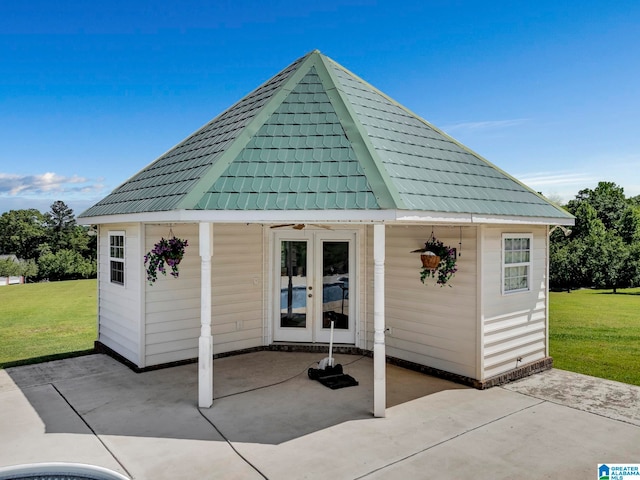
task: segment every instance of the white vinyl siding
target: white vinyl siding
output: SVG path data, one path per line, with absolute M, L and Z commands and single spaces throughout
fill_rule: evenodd
M 547 331 L 547 274 L 546 227 L 523 227 L 520 233 L 515 228 L 484 227 L 482 270 L 483 340 L 483 379 L 491 378 L 525 364 L 539 360 L 548 356 L 546 339 Z M 518 294 L 503 294 L 503 285 L 501 281 L 504 267 L 503 258 L 504 238 L 529 238 L 529 258 L 528 289 L 520 289 Z M 517 259 L 524 259 L 527 255 L 521 255 Z
M 140 319 L 141 299 L 140 285 L 142 272 L 141 257 L 139 246 L 140 224 L 117 224 L 100 230 L 98 254 L 99 275 L 99 288 L 98 313 L 99 319 L 98 340 L 135 364 L 140 365 L 140 345 L 139 341 L 141 325 Z M 112 254 L 111 233 L 122 235 L 123 239 L 123 262 L 126 267 L 124 271 L 123 285 L 111 282 L 111 262 L 113 258 Z
M 441 287 L 435 284 L 435 279 L 426 279 L 426 286 L 420 282 L 421 261 L 419 255 L 410 252 L 423 246 L 430 236 L 432 226 L 398 226 L 386 226 L 385 297 L 386 344 L 386 355 L 469 377 L 475 378 L 478 354 L 476 291 L 476 227 L 435 227 L 433 231 L 436 238 L 452 248 L 457 248 L 462 255 L 458 258 L 458 270 L 448 285 Z M 368 348 L 372 350 L 373 328 L 373 263 L 370 253 L 367 257 L 367 316 Z M 372 228 L 368 228 L 367 252 L 373 252 Z M 460 236 L 462 234 L 462 250 L 460 251 Z
M 263 320 L 266 314 L 264 302 L 265 279 L 268 278 L 265 267 L 268 263 L 267 246 L 263 244 L 263 225 L 232 224 L 220 225 L 215 224 L 214 231 L 212 270 L 212 329 L 214 348 L 214 354 L 224 353 L 263 345 Z
M 145 358 L 145 366 L 149 366 L 194 358 L 198 356 L 198 341 L 200 321 L 200 280 L 199 233 L 197 224 L 161 225 L 145 225 L 145 238 L 144 253 L 151 251 L 156 243 L 163 238 L 168 239 L 173 235 L 188 242 L 183 258 L 178 266 L 179 277 L 175 278 L 168 272 L 165 276 L 158 272 L 157 279 L 152 285 L 145 281 L 145 316 L 146 320 L 144 328 Z
M 263 343 L 263 284 L 262 227 L 258 225 L 225 225 L 215 224 L 213 230 L 212 289 L 212 331 L 215 354 L 258 346 Z M 179 266 L 179 277 L 157 275 L 158 279 L 153 286 L 146 285 L 146 324 L 145 328 L 146 366 L 197 358 L 200 329 L 200 276 L 199 227 L 196 223 L 172 226 L 173 235 L 188 241 L 184 257 Z M 168 226 L 150 225 L 146 227 L 146 249 L 150 250 L 162 236 L 168 237 Z

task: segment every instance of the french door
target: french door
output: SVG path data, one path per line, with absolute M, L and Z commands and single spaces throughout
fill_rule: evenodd
M 328 343 L 330 339 L 331 322 L 334 326 L 334 342 L 338 343 L 355 344 L 355 338 L 355 275 L 351 273 L 356 271 L 355 258 L 355 233 L 339 231 L 322 231 L 306 229 L 298 231 L 279 231 L 274 233 L 274 263 L 275 267 L 274 290 L 274 341 L 306 342 L 311 343 Z

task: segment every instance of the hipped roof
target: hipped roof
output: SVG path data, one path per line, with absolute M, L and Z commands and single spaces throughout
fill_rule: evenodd
M 381 211 L 430 212 L 439 214 L 546 218 L 551 223 L 567 223 L 571 216 L 477 154 L 473 152 L 318 51 L 313 51 L 293 63 L 115 189 L 112 193 L 84 212 L 79 217 L 104 217 L 151 213 L 156 221 L 163 218 L 162 213 L 179 211 L 208 212 L 305 212 L 308 220 L 318 211 L 355 211 L 360 220 L 384 217 L 373 213 Z

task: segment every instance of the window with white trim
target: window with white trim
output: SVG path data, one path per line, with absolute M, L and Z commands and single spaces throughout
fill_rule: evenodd
M 502 267 L 503 275 L 502 290 L 503 294 L 507 294 L 519 292 L 525 292 L 530 290 L 531 260 L 532 234 L 502 234 Z
M 125 232 L 115 231 L 113 232 L 109 232 L 109 259 L 110 265 L 109 269 L 110 275 L 110 282 L 119 285 L 124 285 L 125 250 Z

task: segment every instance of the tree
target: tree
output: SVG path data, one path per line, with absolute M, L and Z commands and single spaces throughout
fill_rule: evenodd
M 633 206 L 629 205 L 624 211 L 619 222 L 618 230 L 622 239 L 628 244 L 630 245 L 636 242 L 640 242 L 640 206 Z
M 604 237 L 595 237 L 591 239 L 593 243 L 589 250 L 588 267 L 593 279 L 593 285 L 597 288 L 609 288 L 613 289 L 613 293 L 617 293 L 617 289 L 630 286 L 635 274 L 633 266 L 629 261 L 631 252 L 629 247 L 614 231 L 608 231 Z
M 599 182 L 597 187 L 593 190 L 589 189 L 584 189 L 579 192 L 575 200 L 569 201 L 567 206 L 570 212 L 575 214 L 579 206 L 584 203 L 587 203 L 593 207 L 597 213 L 598 217 L 602 222 L 607 230 L 612 229 L 616 229 L 623 212 L 627 206 L 627 202 L 624 193 L 624 189 L 611 182 Z
M 11 258 L 4 259 L 0 259 L 0 277 L 19 276 L 23 276 L 26 278 L 36 276 L 38 272 L 37 263 L 33 260 L 15 260 Z
M 83 255 L 83 257 L 95 260 L 97 255 L 97 236 L 89 236 L 89 227 L 76 225 L 69 231 L 67 238 L 68 249 L 69 248 Z
M 590 203 L 582 202 L 576 209 L 573 213 L 576 218 L 574 227 L 572 229 L 572 238 L 587 238 L 591 236 L 603 236 L 607 228 L 599 218 L 597 210 Z
M 555 231 L 550 239 L 550 285 L 557 288 L 593 287 L 602 288 L 612 288 L 615 294 L 618 288 L 640 285 L 640 197 L 627 200 L 622 188 L 610 182 L 600 182 L 595 189 L 585 189 L 580 191 L 574 200 L 568 201 L 567 208 L 576 218 L 570 238 L 565 238 Z
M 582 239 L 576 239 L 562 244 L 555 242 L 550 244 L 550 287 L 569 291 L 584 285 L 588 282 L 588 274 L 583 262 L 584 257 L 585 245 Z
M 83 278 L 89 278 L 96 275 L 96 263 L 83 257 L 77 252 L 67 249 L 60 250 L 54 253 L 49 249 L 45 247 L 38 261 L 38 266 L 41 277 L 51 280 L 65 280 Z
M 97 242 L 95 237 L 89 236 L 87 227 L 77 225 L 71 208 L 61 201 L 56 201 L 51 206 L 51 211 L 44 214 L 35 209 L 21 210 L 14 210 L 2 214 L 0 218 L 0 254 L 12 254 L 27 262 L 17 262 L 24 273 L 18 274 L 27 277 L 47 278 L 52 280 L 93 277 L 96 273 Z M 8 270 L 15 267 L 3 263 L 2 267 Z
M 629 258 L 628 256 L 629 269 L 633 272 L 631 278 L 630 282 L 632 286 L 636 286 L 640 285 L 640 241 L 632 244 L 629 248 Z
M 49 231 L 50 245 L 54 251 L 70 247 L 70 237 L 76 225 L 74 214 L 72 209 L 67 206 L 63 201 L 57 200 L 50 207 L 51 210 L 45 215 L 47 224 Z
M 0 259 L 0 277 L 20 276 L 19 267 L 18 263 L 11 258 Z
M 38 249 L 41 243 L 47 238 L 46 219 L 42 213 L 35 209 L 27 209 L 25 210 L 13 210 L 3 213 L 0 219 L 0 254 L 14 254 L 21 259 L 35 259 L 38 255 Z

